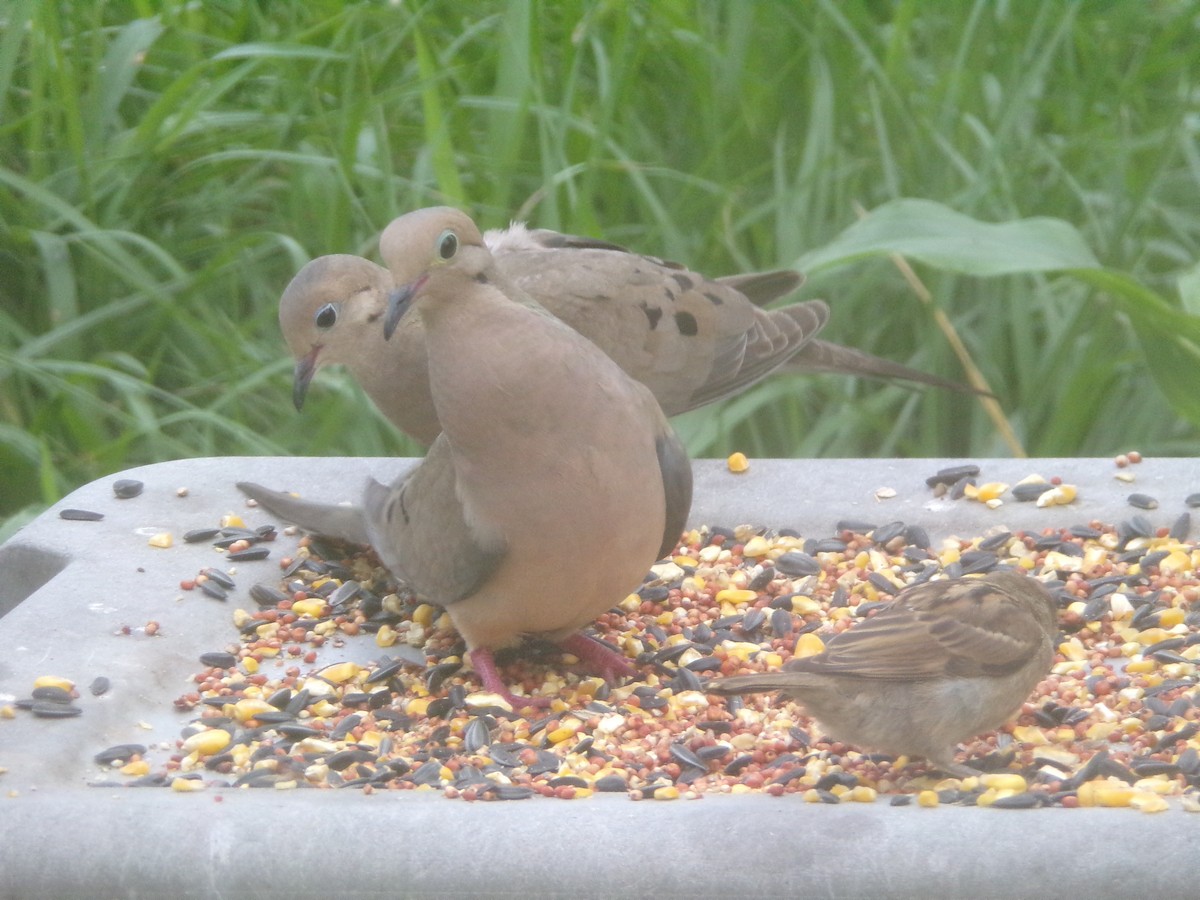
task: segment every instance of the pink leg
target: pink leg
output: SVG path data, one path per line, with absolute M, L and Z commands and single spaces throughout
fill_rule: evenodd
M 636 670 L 625 657 L 613 652 L 600 643 L 580 633 L 575 633 L 560 642 L 560 646 L 578 657 L 591 669 L 602 675 L 606 681 L 612 681 L 635 674 Z
M 489 649 L 480 647 L 469 651 L 468 655 L 475 670 L 482 682 L 485 690 L 503 697 L 516 712 L 528 707 L 543 708 L 550 705 L 551 698 L 518 696 L 511 692 L 497 671 L 492 653 Z

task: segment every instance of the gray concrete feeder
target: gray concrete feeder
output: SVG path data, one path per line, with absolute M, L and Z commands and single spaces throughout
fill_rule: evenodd
M 1003 809 L 890 807 L 885 796 L 873 804 L 809 805 L 796 796 L 714 795 L 695 801 L 633 803 L 625 795 L 599 795 L 579 801 L 454 802 L 432 792 L 213 790 L 185 794 L 159 788 L 131 788 L 92 761 L 95 753 L 114 744 L 172 742 L 194 715 L 174 711 L 173 700 L 187 690 L 200 654 L 237 641 L 229 614 L 253 581 L 278 577 L 278 561 L 299 539 L 280 535 L 268 560 L 239 563 L 239 588 L 225 605 L 194 592 L 181 599 L 180 580 L 224 559 L 207 543 L 185 544 L 180 535 L 239 511 L 251 526 L 277 520 L 247 509 L 233 482 L 247 479 L 326 501 L 354 500 L 367 474 L 388 480 L 414 461 L 386 459 L 226 458 L 164 462 L 101 479 L 75 491 L 0 547 L 0 695 L 23 698 L 40 675 L 61 675 L 79 685 L 78 717 L 50 720 L 22 711 L 0 725 L 0 896 L 193 897 L 487 896 L 836 896 L 840 897 L 1197 896 L 1191 831 L 1200 821 L 1178 807 L 1153 816 L 1126 809 Z M 979 535 L 998 528 L 1035 530 L 1144 515 L 1157 526 L 1170 526 L 1200 486 L 1200 464 L 1190 459 L 1149 459 L 1134 468 L 1136 483 L 1117 482 L 1112 460 L 982 460 L 980 481 L 1016 482 L 1033 472 L 1060 476 L 1080 487 L 1075 504 L 1048 509 L 1009 500 L 999 509 L 933 497 L 924 478 L 955 460 L 753 460 L 749 472 L 733 476 L 722 461 L 698 460 L 692 524 L 752 524 L 827 537 L 842 519 L 921 524 L 934 537 Z M 321 663 L 378 658 L 380 648 L 367 635 L 321 651 Z M 123 477 L 145 483 L 140 496 L 117 500 L 112 484 Z M 73 508 L 104 513 L 103 521 L 64 521 L 58 513 Z M 1127 504 L 1132 491 L 1155 496 L 1159 508 L 1146 512 Z M 155 550 L 146 541 L 156 531 L 175 535 L 174 547 Z M 86 690 L 98 675 L 112 684 L 101 697 Z M 160 624 L 157 637 L 139 631 L 150 620 Z

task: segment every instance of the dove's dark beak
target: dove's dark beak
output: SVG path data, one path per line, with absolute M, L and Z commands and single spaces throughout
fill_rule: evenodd
M 297 411 L 302 409 L 309 384 L 317 368 L 317 358 L 323 346 L 318 344 L 313 346 L 312 350 L 305 356 L 297 361 L 294 370 L 293 395 L 293 401 Z
M 386 339 L 390 339 L 399 323 L 410 307 L 415 296 L 426 280 L 426 276 L 422 276 L 412 283 L 396 288 L 390 293 L 384 323 L 384 334 Z

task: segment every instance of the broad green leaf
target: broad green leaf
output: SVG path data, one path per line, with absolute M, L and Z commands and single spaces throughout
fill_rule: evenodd
M 981 222 L 933 201 L 901 198 L 876 208 L 864 219 L 853 224 L 826 246 L 801 256 L 794 265 L 801 271 L 811 274 L 862 259 L 893 253 L 942 269 L 979 277 L 1097 267 L 1099 263 L 1076 228 L 1063 220 L 1041 217 L 998 223 Z

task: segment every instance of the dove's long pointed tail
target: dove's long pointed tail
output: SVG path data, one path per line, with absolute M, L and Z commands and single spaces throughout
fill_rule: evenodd
M 244 494 L 275 515 L 310 532 L 361 544 L 370 544 L 362 509 L 358 506 L 349 506 L 308 501 L 287 493 L 273 490 L 254 483 L 238 482 L 237 486 Z

